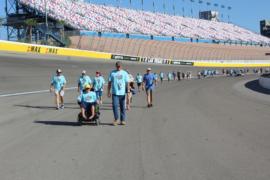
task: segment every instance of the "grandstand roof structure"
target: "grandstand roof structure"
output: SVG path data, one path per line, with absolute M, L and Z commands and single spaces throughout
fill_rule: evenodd
M 246 29 L 230 23 L 220 22 L 216 22 L 180 16 L 174 16 L 166 14 L 149 12 L 145 11 L 100 5 L 93 4 L 80 1 L 64 0 L 51 0 L 46 2 L 47 7 L 44 6 L 46 0 L 18 0 L 18 2 L 27 7 L 32 8 L 42 13 L 48 12 L 47 13 L 49 17 L 58 20 L 63 20 L 67 24 L 76 29 L 101 32 L 108 32 L 132 34 L 141 34 L 159 36 L 165 36 L 182 37 L 198 39 L 205 39 L 223 41 L 233 41 L 257 43 L 270 44 L 270 39 Z

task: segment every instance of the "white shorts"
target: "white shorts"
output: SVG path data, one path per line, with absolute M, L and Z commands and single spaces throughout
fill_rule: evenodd
M 60 90 L 55 90 L 55 94 L 58 94 L 63 97 L 65 93 L 64 92 L 63 90 L 58 91 Z

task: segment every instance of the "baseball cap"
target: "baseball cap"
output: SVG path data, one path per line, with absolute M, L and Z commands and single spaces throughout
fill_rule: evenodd
M 151 68 L 147 68 L 147 71 L 151 71 Z
M 86 74 L 86 70 L 84 70 L 83 69 L 82 74 Z
M 57 69 L 56 71 L 57 73 L 61 73 L 63 71 L 61 69 Z
M 90 89 L 92 87 L 88 84 L 87 83 L 84 87 L 84 89 Z

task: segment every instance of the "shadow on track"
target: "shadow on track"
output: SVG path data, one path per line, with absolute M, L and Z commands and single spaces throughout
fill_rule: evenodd
M 259 81 L 257 80 L 252 80 L 254 81 L 247 82 L 245 85 L 245 87 L 249 89 L 263 94 L 270 95 L 270 90 L 264 88 L 259 85 Z
M 63 121 L 34 121 L 34 123 L 47 125 L 58 126 L 75 126 L 73 127 L 79 126 L 83 126 L 81 125 L 77 122 Z M 100 126 L 113 126 L 113 124 L 111 123 L 100 123 L 99 127 Z M 95 124 L 91 123 L 87 123 L 87 124 L 82 125 L 85 126 L 83 125 L 89 126 L 96 126 Z
M 16 107 L 22 107 L 26 108 L 41 109 L 52 110 L 56 110 L 55 106 L 40 106 L 26 105 L 13 105 Z M 79 107 L 73 107 L 65 106 L 65 109 L 79 109 Z

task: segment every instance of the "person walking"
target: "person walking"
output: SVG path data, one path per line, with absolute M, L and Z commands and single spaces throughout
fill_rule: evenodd
M 143 81 L 143 89 L 145 89 L 147 98 L 147 107 L 149 107 L 149 108 L 153 106 L 153 91 L 155 87 L 156 81 L 155 76 L 152 72 L 151 74 L 151 68 L 147 68 L 146 73 L 144 76 Z
M 181 72 L 179 71 L 177 71 L 177 77 L 178 81 L 181 81 Z
M 136 77 L 136 81 L 138 89 L 138 92 L 142 91 L 141 90 L 143 79 L 142 75 L 139 73 L 137 73 Z
M 161 85 L 163 83 L 164 77 L 164 73 L 162 72 L 160 72 L 160 76 L 159 74 Z
M 129 79 L 128 74 L 126 71 L 122 70 L 122 63 L 119 61 L 117 61 L 115 65 L 116 69 L 112 71 L 111 72 L 108 79 L 108 89 L 107 94 L 108 92 L 108 97 L 112 97 L 112 102 L 114 118 L 113 125 L 115 126 L 119 124 L 119 115 L 118 108 L 120 104 L 120 123 L 121 125 L 125 125 L 126 123 L 126 111 L 125 106 L 126 90 L 130 88 L 128 86 Z
M 133 95 L 131 89 L 131 84 L 133 88 L 134 86 L 134 82 L 135 80 L 132 74 L 127 70 L 126 71 L 128 74 L 128 85 L 127 90 L 126 105 L 126 110 L 130 110 L 132 101 L 132 97 Z
M 87 74 L 86 76 L 86 72 L 87 71 L 83 70 L 81 75 L 78 80 L 78 91 L 81 95 L 83 92 L 84 88 L 87 84 L 91 85 L 92 83 L 91 79 Z
M 57 69 L 56 71 L 56 75 L 53 76 L 51 80 L 50 88 L 50 92 L 54 92 L 56 108 L 56 110 L 63 109 L 64 109 L 64 95 L 65 87 L 67 82 L 65 78 L 62 74 L 62 70 L 61 69 Z
M 99 71 L 97 71 L 93 81 L 93 88 L 96 94 L 97 100 L 98 103 L 101 104 L 104 102 L 101 100 L 103 100 L 102 95 L 103 97 L 103 91 L 105 83 L 105 80 Z

